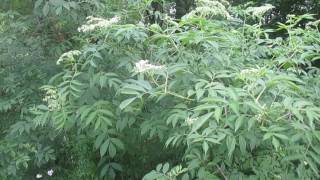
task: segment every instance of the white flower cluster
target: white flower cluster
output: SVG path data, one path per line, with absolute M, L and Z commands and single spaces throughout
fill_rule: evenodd
M 36 178 L 39 179 L 43 177 L 42 174 L 36 174 Z
M 51 169 L 47 172 L 48 176 L 52 176 L 54 172 L 53 169 Z
M 53 169 L 51 169 L 47 171 L 48 176 L 52 176 L 54 172 Z M 36 179 L 40 179 L 44 176 L 43 175 L 39 173 L 37 174 L 36 175 Z
M 265 5 L 258 7 L 248 7 L 246 11 L 249 13 L 252 13 L 252 15 L 257 17 L 261 17 L 266 13 L 271 10 L 275 8 L 273 5 L 269 4 L 265 4 Z
M 67 52 L 62 54 L 58 60 L 57 63 L 57 65 L 60 65 L 63 61 L 67 59 L 70 60 L 74 60 L 74 56 L 77 56 L 81 54 L 81 51 L 77 50 L 71 50 L 73 51 L 69 51 Z
M 320 23 L 320 18 L 319 20 L 308 22 L 306 25 L 307 28 L 309 29 L 313 27 L 318 27 Z
M 226 1 L 222 0 L 197 0 L 196 3 L 197 7 L 193 10 L 184 16 L 183 18 L 186 19 L 194 17 L 200 17 L 198 16 L 205 18 L 220 18 L 218 17 L 224 18 L 229 20 L 234 18 L 229 14 L 229 13 L 226 7 L 227 6 L 230 4 Z
M 149 60 L 140 60 L 139 62 L 135 63 L 135 71 L 138 72 L 142 73 L 143 72 L 155 70 L 161 69 L 165 66 L 160 66 L 149 64 Z
M 245 69 L 241 70 L 240 74 L 243 75 L 251 74 L 255 74 L 259 72 L 259 69 L 256 69 L 253 68 L 249 69 Z
M 56 90 L 54 89 L 47 89 L 46 95 L 43 99 L 44 102 L 47 102 L 49 110 L 51 111 L 56 110 L 61 108 L 61 107 L 58 101 L 58 94 Z
M 176 7 L 175 6 L 171 6 L 169 10 L 169 14 L 171 15 L 175 15 L 176 13 Z
M 189 126 L 193 124 L 194 122 L 198 120 L 198 118 L 197 117 L 193 118 L 189 117 L 186 119 L 185 120 L 185 121 Z
M 257 68 L 259 69 L 252 68 L 250 69 L 245 69 L 241 70 L 239 75 L 241 79 L 247 78 L 250 77 L 258 77 L 264 75 L 265 71 L 263 69 Z
M 120 21 L 120 17 L 116 16 L 108 20 L 108 19 L 99 18 L 97 17 L 89 16 L 88 15 L 86 24 L 85 24 L 78 28 L 78 31 L 81 32 L 90 32 L 100 28 L 105 28 L 109 27 L 114 24 L 118 23 Z

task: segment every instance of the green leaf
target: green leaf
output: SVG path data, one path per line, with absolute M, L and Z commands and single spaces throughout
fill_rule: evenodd
M 57 8 L 56 7 L 55 13 L 56 11 L 56 15 L 60 15 L 62 11 L 62 7 L 61 6 Z
M 198 89 L 197 91 L 196 89 L 196 94 L 197 100 L 200 100 L 204 94 L 206 92 L 202 89 Z
M 162 172 L 165 173 L 167 173 L 169 169 L 169 163 L 165 163 L 162 168 Z
M 313 151 L 309 151 L 309 154 L 315 162 L 319 165 L 320 165 L 320 159 L 319 155 L 315 154 Z
M 63 7 L 67 9 L 68 10 L 70 10 L 70 7 L 68 3 L 63 3 L 63 5 L 62 3 Z
M 264 133 L 263 140 L 266 140 L 270 138 L 275 134 L 272 133 L 266 133 L 265 135 Z
M 105 138 L 105 134 L 103 133 L 104 134 L 100 134 L 96 139 L 94 145 L 97 149 L 101 144 Z
M 135 96 L 134 98 L 130 98 L 123 101 L 121 103 L 119 106 L 120 109 L 122 110 L 128 106 L 130 104 L 137 98 Z
M 93 122 L 97 115 L 97 111 L 93 111 L 95 112 L 91 112 L 87 118 L 85 120 L 85 125 L 84 123 L 85 126 L 83 127 L 86 127 L 91 123 Z
M 208 113 L 202 116 L 196 121 L 193 123 L 193 126 L 192 131 L 194 132 L 196 131 L 204 125 L 207 121 L 213 114 L 213 112 L 209 112 L 211 113 Z
M 46 3 L 43 8 L 43 15 L 46 16 L 48 15 L 49 11 L 49 2 L 46 2 Z
M 125 148 L 123 142 L 119 139 L 115 138 L 111 138 L 112 144 L 113 142 L 116 146 L 117 147 L 120 149 L 124 150 Z
M 100 146 L 100 153 L 101 157 L 104 156 L 108 149 L 110 142 L 111 141 L 107 140 Z
M 223 108 L 222 107 L 218 107 L 215 109 L 214 116 L 217 121 L 218 123 L 222 114 Z
M 319 170 L 317 166 L 311 159 L 307 157 L 306 160 L 306 161 L 313 171 L 317 177 L 320 177 L 319 174 Z
M 220 144 L 220 139 L 216 139 L 212 138 L 208 137 L 210 138 L 205 138 L 205 140 L 211 142 L 215 144 Z
M 194 108 L 196 109 L 193 110 L 198 111 L 207 110 L 216 108 L 217 106 L 214 104 L 204 104 L 200 105 Z
M 150 172 L 143 177 L 142 180 L 156 180 L 164 177 L 163 176 L 162 174 L 155 171 L 152 171 Z
M 43 2 L 43 0 L 37 0 L 35 3 L 34 8 L 38 8 Z
M 231 102 L 229 105 L 230 107 L 233 111 L 234 112 L 238 115 L 240 115 L 239 110 L 239 103 L 235 101 Z
M 117 163 L 110 163 L 111 167 L 114 169 L 118 170 L 119 171 L 123 171 L 123 169 L 121 165 Z
M 289 140 L 289 139 L 286 135 L 275 133 L 274 132 L 274 136 L 275 136 L 283 140 Z
M 204 151 L 204 152 L 206 155 L 209 148 L 209 146 L 207 142 L 205 140 L 202 145 L 202 147 Z
M 272 138 L 272 143 L 276 150 L 278 150 L 280 146 L 280 143 L 277 138 L 273 137 Z
M 160 172 L 161 168 L 162 168 L 162 164 L 158 164 L 156 167 L 156 171 Z
M 72 1 L 70 2 L 69 3 L 70 7 L 75 8 L 73 9 L 78 9 L 78 6 L 76 2 Z
M 242 126 L 244 118 L 245 117 L 241 116 L 236 120 L 235 125 L 235 132 Z
M 245 138 L 243 136 L 239 136 L 239 144 L 241 153 L 245 154 L 246 152 L 246 146 L 247 146 Z
M 249 130 L 254 126 L 256 119 L 254 118 L 250 118 L 248 121 L 248 130 Z
M 289 155 L 285 157 L 284 158 L 285 161 L 293 161 L 297 160 L 302 159 L 305 157 L 303 154 L 291 154 L 293 155 Z
M 181 179 L 182 180 L 189 180 L 190 178 L 188 174 L 187 173 L 183 175 Z
M 109 154 L 112 159 L 116 154 L 116 147 L 112 144 L 114 143 L 110 143 L 109 148 Z
M 235 149 L 236 144 L 236 140 L 234 136 L 228 136 L 227 140 L 226 144 L 227 142 L 228 154 L 228 155 L 230 159 Z

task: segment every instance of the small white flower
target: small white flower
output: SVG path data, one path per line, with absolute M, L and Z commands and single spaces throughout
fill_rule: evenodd
M 194 122 L 198 120 L 198 118 L 197 117 L 193 118 L 189 117 L 184 121 L 189 125 L 192 125 Z
M 135 71 L 138 72 L 142 73 L 143 72 L 153 70 L 161 69 L 165 66 L 160 66 L 149 64 L 149 61 L 147 60 L 140 60 L 139 62 L 135 63 Z
M 36 174 L 36 178 L 38 179 L 42 178 L 42 174 Z
M 174 7 L 170 7 L 169 12 L 169 13 L 173 15 L 176 14 L 176 8 Z
M 46 173 L 50 176 L 52 176 L 54 172 L 53 169 L 51 169 Z
M 138 24 L 138 25 L 143 26 L 145 26 L 145 23 L 143 21 L 139 21 Z

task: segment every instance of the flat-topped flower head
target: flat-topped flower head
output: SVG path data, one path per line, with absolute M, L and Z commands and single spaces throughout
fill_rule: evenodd
M 275 8 L 273 5 L 269 4 L 265 4 L 265 5 L 258 7 L 248 7 L 246 11 L 249 13 L 252 13 L 252 15 L 257 17 L 261 17 L 267 13 L 269 11 Z
M 154 64 L 149 64 L 149 60 L 140 60 L 139 62 L 135 63 L 135 71 L 141 73 L 148 71 L 151 71 L 161 69 L 165 67 L 161 65 L 162 66 L 152 65 Z
M 120 17 L 116 16 L 110 19 L 106 19 L 90 16 L 88 16 L 87 19 L 87 23 L 78 28 L 78 31 L 81 32 L 90 32 L 95 30 L 98 29 L 110 27 L 110 26 L 119 22 L 120 21 Z
M 62 54 L 59 58 L 56 64 L 59 65 L 66 61 L 69 61 L 70 62 L 75 60 L 75 57 L 80 55 L 81 53 L 81 51 L 77 50 L 73 50 L 69 51 L 65 53 Z
M 254 78 L 260 77 L 265 75 L 266 74 L 266 70 L 262 68 L 258 68 L 260 67 L 256 68 L 243 69 L 240 71 L 239 76 L 241 79 Z
M 255 74 L 259 72 L 259 69 L 256 69 L 253 68 L 249 69 L 245 69 L 241 70 L 240 74 L 244 75 L 251 74 Z

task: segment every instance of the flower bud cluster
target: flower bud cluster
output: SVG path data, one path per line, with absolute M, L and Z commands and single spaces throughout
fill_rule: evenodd
M 61 106 L 58 100 L 58 95 L 57 90 L 53 89 L 47 89 L 45 97 L 43 99 L 44 102 L 47 102 L 49 110 L 51 111 L 58 110 L 62 107 Z

